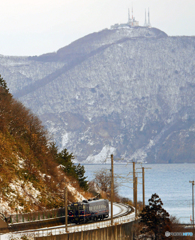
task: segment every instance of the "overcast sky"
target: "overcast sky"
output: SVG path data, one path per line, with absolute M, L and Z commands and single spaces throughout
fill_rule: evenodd
M 7 55 L 29 56 L 40 55 L 44 53 L 53 52 L 90 33 L 99 31 L 105 28 L 110 28 L 110 26 L 116 23 L 126 23 L 128 19 L 128 8 L 132 9 L 133 5 L 134 15 L 140 26 L 143 26 L 145 18 L 145 9 L 150 9 L 151 22 L 152 26 L 164 31 L 171 36 L 182 35 L 195 36 L 195 0 L 136 0 L 132 1 L 126 0 L 5 0 L 0 3 L 1 14 L 0 15 L 0 54 Z

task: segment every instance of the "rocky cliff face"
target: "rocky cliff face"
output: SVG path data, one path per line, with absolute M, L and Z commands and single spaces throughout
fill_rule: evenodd
M 0 72 L 14 96 L 19 98 L 22 102 L 42 119 L 43 123 L 53 136 L 60 148 L 65 147 L 76 155 L 78 161 L 93 162 L 108 161 L 111 153 L 120 158 L 126 160 L 134 159 L 138 161 L 173 163 L 174 162 L 194 162 L 195 144 L 195 108 L 194 104 L 195 96 L 195 37 L 169 37 L 163 32 L 157 29 L 137 27 L 138 28 L 124 28 L 112 30 L 104 30 L 98 33 L 94 33 L 78 40 L 54 53 L 47 54 L 37 57 L 10 57 L 0 56 Z

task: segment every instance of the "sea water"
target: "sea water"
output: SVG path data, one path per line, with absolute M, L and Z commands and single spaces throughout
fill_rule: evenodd
M 138 178 L 138 201 L 142 201 L 142 167 L 146 168 L 145 169 L 145 204 L 147 205 L 149 200 L 154 193 L 158 194 L 161 199 L 163 203 L 163 208 L 171 215 L 177 217 L 181 223 L 190 223 L 190 218 L 192 215 L 192 185 L 189 181 L 195 180 L 195 164 L 136 164 L 136 174 Z M 114 164 L 114 169 L 115 181 L 117 181 L 119 186 L 118 189 L 119 194 L 123 197 L 127 197 L 133 200 L 133 192 L 132 173 L 133 169 L 132 166 L 132 162 L 127 164 Z M 94 179 L 96 173 L 97 173 L 103 169 L 109 172 L 111 167 L 109 164 L 94 165 L 92 164 L 85 164 L 84 166 L 86 171 L 85 175 L 88 176 L 88 180 L 90 181 Z

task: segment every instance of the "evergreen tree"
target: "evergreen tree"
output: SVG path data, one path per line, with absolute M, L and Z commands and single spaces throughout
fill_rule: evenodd
M 55 142 L 50 142 L 49 146 L 50 152 L 50 153 L 55 161 L 57 161 L 58 157 L 58 148 Z
M 85 172 L 84 166 L 81 166 L 79 163 L 76 167 L 76 172 L 80 187 L 84 189 L 86 192 L 88 189 L 88 181 L 86 181 L 86 178 L 88 178 L 84 176 Z
M 67 150 L 68 149 L 65 149 L 61 151 L 58 155 L 57 159 L 57 163 L 62 165 L 64 167 L 63 169 L 66 174 L 70 176 L 72 176 L 77 179 L 76 171 L 76 167 L 72 161 L 74 158 L 73 154 L 71 153 L 70 155 Z
M 78 180 L 80 187 L 84 189 L 86 192 L 88 189 L 88 183 L 86 180 L 87 177 L 84 176 L 85 172 L 84 166 L 81 166 L 79 163 L 76 167 L 72 161 L 74 158 L 73 154 L 71 153 L 70 155 L 67 150 L 67 149 L 62 150 L 61 152 L 57 154 L 57 148 L 55 144 L 52 144 L 50 147 L 52 151 L 52 153 L 58 164 L 62 165 L 63 171 L 69 176 L 71 176 Z
M 9 90 L 10 89 L 8 89 L 6 81 L 1 77 L 1 74 L 0 76 L 0 87 L 2 87 L 8 94 Z
M 149 205 L 146 206 L 139 215 L 141 219 L 140 220 L 140 224 L 142 224 L 144 225 L 141 231 L 141 233 L 147 233 L 153 235 L 155 240 L 162 239 L 171 239 L 167 237 L 166 238 L 165 233 L 166 231 L 170 231 L 171 226 L 171 222 L 169 218 L 169 213 L 163 208 L 162 207 L 163 204 L 161 200 L 157 194 L 156 193 L 151 196 L 151 199 L 147 200 L 149 201 Z

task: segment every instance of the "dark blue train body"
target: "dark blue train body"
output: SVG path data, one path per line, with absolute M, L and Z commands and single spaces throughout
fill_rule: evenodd
M 109 215 L 109 204 L 108 200 L 102 199 L 98 200 L 84 200 L 81 202 L 73 203 L 69 205 L 68 206 L 68 219 L 69 223 L 78 223 L 82 222 L 84 223 L 92 220 L 93 221 L 97 221 L 98 219 L 102 219 L 101 220 L 108 217 Z

